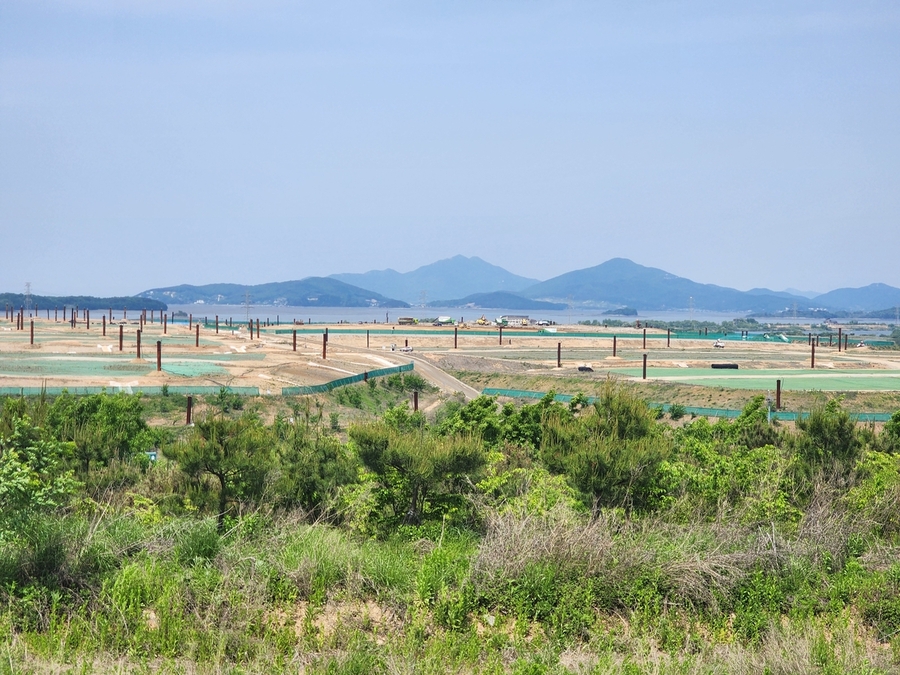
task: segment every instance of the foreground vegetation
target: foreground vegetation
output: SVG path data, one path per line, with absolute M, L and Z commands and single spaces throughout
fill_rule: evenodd
M 340 395 L 357 409 L 370 411 L 347 428 L 310 398 L 291 402 L 269 419 L 224 392 L 208 401 L 195 427 L 147 426 L 169 403 L 126 395 L 3 400 L 0 434 L 0 673 L 12 672 L 607 673 L 888 673 L 900 666 L 900 412 L 881 429 L 857 424 L 839 400 L 829 400 L 792 428 L 769 425 L 762 397 L 753 398 L 735 421 L 663 420 L 629 388 L 608 382 L 592 406 L 582 396 L 563 406 L 549 397 L 530 405 L 500 405 L 492 398 L 446 402 L 429 418 L 402 405 L 383 407 L 409 384 L 400 379 L 388 384 L 355 386 Z

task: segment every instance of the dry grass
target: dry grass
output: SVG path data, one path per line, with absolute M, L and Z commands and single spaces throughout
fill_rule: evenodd
M 560 573 L 602 577 L 613 587 L 619 585 L 624 595 L 627 583 L 643 572 L 651 573 L 674 606 L 717 607 L 717 597 L 729 593 L 753 568 L 774 569 L 784 562 L 789 549 L 775 533 L 749 530 L 726 522 L 684 525 L 649 519 L 633 522 L 613 512 L 601 512 L 597 518 L 587 520 L 560 507 L 544 517 L 498 514 L 488 518 L 487 531 L 472 565 L 472 579 L 482 589 L 519 576 L 531 564 L 552 564 Z

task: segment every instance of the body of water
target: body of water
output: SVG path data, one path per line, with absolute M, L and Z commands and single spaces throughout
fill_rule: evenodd
M 342 322 L 351 324 L 368 323 L 396 323 L 400 317 L 413 317 L 421 320 L 441 316 L 449 316 L 458 321 L 472 322 L 484 315 L 489 321 L 503 315 L 526 315 L 535 320 L 549 320 L 561 325 L 569 325 L 584 321 L 622 320 L 628 322 L 639 321 L 690 321 L 719 323 L 745 317 L 749 313 L 675 310 L 671 311 L 643 311 L 632 317 L 612 316 L 604 315 L 602 310 L 576 307 L 569 310 L 516 310 L 500 308 L 490 309 L 456 308 L 432 308 L 414 307 L 410 308 L 304 307 L 259 305 L 248 308 L 242 305 L 225 305 L 191 304 L 189 305 L 169 305 L 169 312 L 181 311 L 197 317 L 207 317 L 212 322 L 217 314 L 222 322 L 231 317 L 235 323 L 247 322 L 248 318 L 289 324 L 296 320 L 306 323 L 322 323 L 333 324 Z M 759 323 L 788 324 L 820 323 L 820 319 L 786 318 L 770 319 L 758 318 Z M 845 324 L 850 320 L 841 320 Z

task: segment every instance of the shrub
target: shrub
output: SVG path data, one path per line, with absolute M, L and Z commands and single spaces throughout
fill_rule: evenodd
M 175 560 L 184 565 L 190 565 L 200 561 L 211 562 L 218 554 L 221 547 L 221 541 L 216 529 L 215 521 L 204 521 L 191 523 L 178 533 L 174 549 Z

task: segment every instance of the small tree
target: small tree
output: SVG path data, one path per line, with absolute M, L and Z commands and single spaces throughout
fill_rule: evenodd
M 571 484 L 579 490 L 589 504 L 630 508 L 645 506 L 649 501 L 659 465 L 669 452 L 669 446 L 646 403 L 636 397 L 627 389 L 616 387 L 610 383 L 604 389 L 599 400 L 577 418 L 561 416 L 550 417 L 544 427 L 540 453 L 545 465 L 552 472 L 565 474 Z
M 438 437 L 426 432 L 424 428 L 417 432 L 401 432 L 382 423 L 353 426 L 349 432 L 362 463 L 386 483 L 395 482 L 394 510 L 397 515 L 403 513 L 402 522 L 407 525 L 420 523 L 428 496 L 457 492 L 461 489 L 466 477 L 482 468 L 488 460 L 480 439 L 467 436 Z
M 822 407 L 815 409 L 809 416 L 797 419 L 797 426 L 801 433 L 796 438 L 796 449 L 810 471 L 819 468 L 848 470 L 852 468 L 859 456 L 862 446 L 855 420 L 842 408 L 840 399 L 831 399 Z
M 167 456 L 177 461 L 182 471 L 193 478 L 208 475 L 215 478 L 219 486 L 217 524 L 219 532 L 224 531 L 224 520 L 231 501 L 238 498 L 256 498 L 262 493 L 266 476 L 272 467 L 272 454 L 273 440 L 258 419 L 248 414 L 236 419 L 217 416 L 211 416 L 197 422 L 190 437 L 185 441 L 166 451 Z
M 55 437 L 75 443 L 74 455 L 81 472 L 86 475 L 92 464 L 106 465 L 113 460 L 126 460 L 150 446 L 153 436 L 149 431 L 145 421 L 139 395 L 130 395 L 123 393 L 112 395 L 105 393 L 81 397 L 75 397 L 65 393 L 54 401 L 48 412 L 48 427 Z
M 353 482 L 357 478 L 358 463 L 335 436 L 322 433 L 318 427 L 311 429 L 295 418 L 293 423 L 276 424 L 278 439 L 277 445 L 278 475 L 274 483 L 274 489 L 282 504 L 289 507 L 298 506 L 320 514 L 326 509 L 329 499 L 340 486 Z
M 65 505 L 80 487 L 72 472 L 67 466 L 73 451 L 72 444 L 42 438 L 42 431 L 33 425 L 29 416 L 12 419 L 12 431 L 7 435 L 0 436 L 0 530 L 14 528 L 36 512 L 50 511 Z

